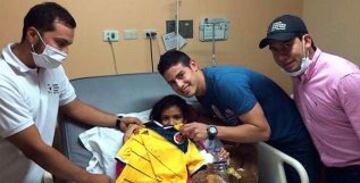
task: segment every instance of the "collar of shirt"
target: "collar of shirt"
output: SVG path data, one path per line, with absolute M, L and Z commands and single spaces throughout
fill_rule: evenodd
M 2 51 L 2 56 L 6 62 L 14 68 L 23 73 L 30 71 L 32 71 L 37 72 L 37 68 L 32 69 L 28 67 L 20 60 L 18 58 L 12 51 L 12 46 L 16 43 L 9 43 Z
M 165 130 L 173 128 L 175 126 L 170 125 L 172 126 L 165 126 L 159 122 L 154 120 L 152 122 L 158 126 Z M 149 124 L 151 123 L 150 121 Z
M 206 87 L 204 95 L 200 96 L 196 96 L 197 99 L 202 105 L 207 106 L 211 106 L 212 103 L 209 103 L 210 101 L 209 99 L 213 99 L 211 101 L 215 101 L 215 96 L 213 92 L 212 85 L 213 84 L 212 80 L 209 75 L 209 71 L 208 67 L 206 67 L 202 69 L 203 74 L 205 79 L 205 87 Z
M 297 77 L 294 77 L 294 78 L 296 82 L 300 82 L 304 83 L 308 81 L 316 71 L 316 65 L 317 61 L 320 56 L 322 52 L 319 48 L 317 48 L 313 56 L 310 61 L 310 64 L 303 74 Z

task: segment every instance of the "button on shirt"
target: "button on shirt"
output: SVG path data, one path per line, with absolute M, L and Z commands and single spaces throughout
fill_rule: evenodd
M 352 165 L 360 165 L 360 105 L 358 104 L 360 100 L 360 71 L 358 66 L 340 57 L 325 53 L 318 48 L 312 59 L 309 67 L 304 74 L 299 77 L 293 78 L 294 86 L 294 97 L 300 112 L 316 146 L 320 154 L 321 159 L 326 166 L 331 167 L 342 167 Z
M 0 59 L 0 151 L 0 182 L 5 180 L 13 182 L 40 183 L 44 170 L 32 161 L 25 157 L 23 153 L 15 146 L 5 139 L 5 138 L 15 134 L 35 124 L 40 134 L 43 141 L 48 145 L 52 145 L 56 123 L 59 105 L 64 105 L 74 100 L 76 97 L 74 90 L 64 72 L 62 65 L 54 69 L 32 69 L 23 64 L 13 53 L 11 49 L 12 43 L 6 46 L 2 51 Z

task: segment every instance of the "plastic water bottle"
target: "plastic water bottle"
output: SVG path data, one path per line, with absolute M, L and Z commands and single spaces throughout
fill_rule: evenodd
M 213 139 L 207 139 L 205 142 L 206 148 L 208 152 L 212 154 L 214 158 L 214 162 L 210 164 L 209 163 L 207 167 L 208 169 L 208 183 L 230 183 L 229 178 L 227 172 L 227 165 L 228 167 L 226 160 L 224 159 L 220 156 L 220 152 L 223 147 L 223 145 L 219 139 L 215 138 Z

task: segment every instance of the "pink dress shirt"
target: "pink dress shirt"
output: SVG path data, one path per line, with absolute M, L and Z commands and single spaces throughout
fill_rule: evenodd
M 318 48 L 311 60 L 311 63 L 303 75 L 293 78 L 294 86 L 294 98 L 308 130 L 324 164 L 328 167 L 343 167 L 351 165 L 360 165 L 360 71 L 358 66 L 343 58 L 323 52 Z

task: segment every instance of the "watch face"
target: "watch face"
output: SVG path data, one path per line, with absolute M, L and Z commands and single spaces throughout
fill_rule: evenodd
M 217 130 L 216 127 L 212 126 L 210 127 L 209 128 L 209 133 L 214 134 L 218 131 Z
M 212 126 L 212 127 L 209 128 L 209 132 L 214 134 L 215 132 L 216 134 L 216 128 Z

